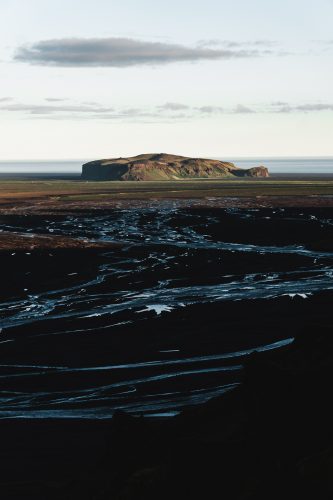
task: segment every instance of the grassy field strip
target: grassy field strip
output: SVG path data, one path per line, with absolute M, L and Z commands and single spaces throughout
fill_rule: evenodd
M 188 181 L 133 182 L 89 182 L 77 180 L 68 180 L 64 181 L 58 180 L 47 181 L 41 180 L 30 181 L 14 180 L 0 181 L 0 200 L 6 201 L 16 199 L 26 199 L 47 198 L 54 201 L 70 201 L 99 200 L 107 198 L 115 199 L 134 198 L 132 199 L 191 198 L 222 197 L 249 197 L 272 196 L 333 196 L 333 181 L 284 180 L 262 180 L 258 181 L 250 180 L 220 180 Z

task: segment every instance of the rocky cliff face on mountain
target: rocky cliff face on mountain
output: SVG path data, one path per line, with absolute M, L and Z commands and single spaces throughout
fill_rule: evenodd
M 239 168 L 232 163 L 218 160 L 186 157 L 160 153 L 162 154 L 144 154 L 127 158 L 118 158 L 97 160 L 84 164 L 82 168 L 82 178 L 87 180 L 134 181 L 149 181 L 178 180 L 196 178 L 263 177 L 268 177 L 269 173 L 266 167 L 260 166 L 248 169 L 243 169 Z

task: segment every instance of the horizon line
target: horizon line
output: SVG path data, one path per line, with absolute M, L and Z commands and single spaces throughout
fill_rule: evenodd
M 333 159 L 333 154 L 329 155 L 213 155 L 209 156 L 205 155 L 199 156 L 193 156 L 193 158 L 204 158 L 219 159 L 223 158 L 228 159 L 234 158 L 241 159 L 258 159 L 262 158 L 269 159 L 292 159 L 296 158 L 305 159 L 312 159 L 316 158 L 327 159 Z M 0 163 L 7 162 L 36 162 L 40 163 L 45 162 L 83 162 L 90 161 L 86 158 L 31 158 L 21 159 L 13 158 L 1 159 L 0 157 Z M 130 156 L 136 156 L 135 154 Z M 179 155 L 182 156 L 187 156 L 185 155 Z

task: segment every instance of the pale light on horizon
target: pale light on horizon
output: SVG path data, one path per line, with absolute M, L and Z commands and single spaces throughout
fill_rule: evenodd
M 56 3 L 39 0 L 3 0 L 0 7 L 3 28 L 0 34 L 0 66 L 1 78 L 0 101 L 0 161 L 117 157 L 157 151 L 200 157 L 333 156 L 333 84 L 331 20 L 333 16 L 333 2 L 320 0 L 315 4 L 309 0 L 282 1 L 273 5 L 261 0 L 235 0 L 232 6 L 225 0 L 169 2 L 167 8 L 151 0 L 114 2 L 98 0 L 93 4 L 87 0 L 60 0 Z

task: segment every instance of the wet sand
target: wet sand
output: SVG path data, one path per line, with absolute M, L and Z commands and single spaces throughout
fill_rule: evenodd
M 276 195 L 267 195 L 267 184 L 209 186 L 208 190 L 191 185 L 186 191 L 170 194 L 170 186 L 133 188 L 105 193 L 105 187 L 87 195 L 94 199 L 81 199 L 82 192 L 60 186 L 57 195 L 45 185 L 42 191 L 17 189 L 0 197 L 2 281 L 0 287 L 5 323 L 0 345 L 1 361 L 0 383 L 2 394 L 0 496 L 5 499 L 153 500 L 221 497 L 238 500 L 331 498 L 333 438 L 330 394 L 333 367 L 331 305 L 332 184 L 311 183 L 309 187 L 279 183 Z M 152 293 L 155 303 L 173 306 L 161 314 L 146 308 L 146 292 Z M 250 348 L 283 340 L 289 341 L 269 351 L 255 352 Z M 116 411 L 113 418 L 103 417 L 103 406 L 126 409 L 132 416 Z M 64 410 L 70 418 L 55 418 L 56 409 Z M 114 389 L 120 385 L 130 390 L 125 395 Z M 112 246 L 116 240 L 126 242 L 125 247 Z M 244 349 L 249 351 L 235 358 L 235 351 Z M 74 418 L 77 409 L 87 418 Z M 297 189 L 307 189 L 307 194 L 296 195 Z M 241 194 L 230 196 L 230 192 L 243 190 Z M 25 246 L 27 237 L 34 247 Z M 291 189 L 294 194 L 280 194 Z
M 0 310 L 2 331 L 0 349 L 2 359 L 0 385 L 2 391 L 1 416 L 22 416 L 27 412 L 33 417 L 109 417 L 119 408 L 134 413 L 176 413 L 189 404 L 200 404 L 238 384 L 242 379 L 243 361 L 256 349 L 263 349 L 292 337 L 310 322 L 324 321 L 329 317 L 332 294 L 332 210 L 328 208 L 256 208 L 252 209 L 194 208 L 176 208 L 172 205 L 146 208 L 50 214 L 7 214 L 0 217 L 4 244 L 1 255 Z

